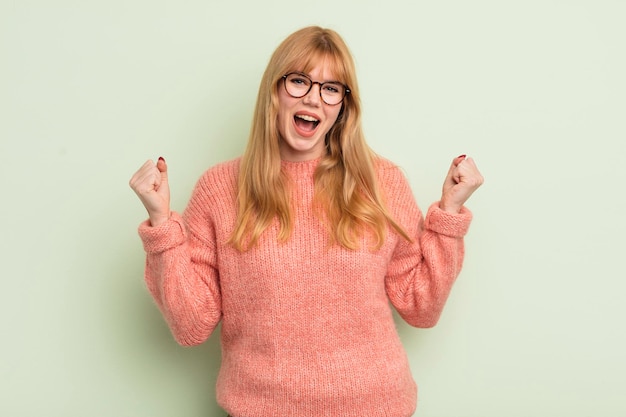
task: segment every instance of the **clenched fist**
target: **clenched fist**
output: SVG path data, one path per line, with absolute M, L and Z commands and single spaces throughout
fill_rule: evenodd
M 167 164 L 163 158 L 159 158 L 156 164 L 150 160 L 145 163 L 132 177 L 129 183 L 130 186 L 137 195 L 147 210 L 149 215 L 151 226 L 157 226 L 163 223 L 169 219 L 170 215 L 170 193 L 167 174 Z
M 478 170 L 474 160 L 462 155 L 453 160 L 443 185 L 442 196 L 439 204 L 441 209 L 449 212 L 458 213 L 463 205 L 476 189 L 477 189 L 483 184 L 484 180 L 482 176 Z

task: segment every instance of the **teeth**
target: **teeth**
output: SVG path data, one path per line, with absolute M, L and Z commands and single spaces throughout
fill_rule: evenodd
M 294 117 L 297 117 L 303 120 L 311 122 L 317 122 L 319 121 L 315 118 L 311 116 L 305 115 L 297 115 Z

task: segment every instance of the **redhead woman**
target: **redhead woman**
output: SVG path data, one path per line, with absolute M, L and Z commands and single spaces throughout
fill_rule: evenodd
M 211 167 L 201 176 L 182 215 L 171 210 L 166 160 L 147 161 L 129 181 L 150 216 L 138 229 L 147 255 L 145 280 L 176 341 L 185 346 L 204 343 L 221 321 L 222 362 L 217 382 L 217 402 L 233 417 L 317 416 L 350 417 L 376 416 L 409 417 L 415 412 L 418 391 L 395 326 L 391 306 L 413 327 L 432 327 L 437 322 L 463 262 L 464 238 L 472 217 L 464 203 L 484 181 L 473 160 L 462 155 L 453 159 L 444 182 L 441 199 L 428 207 L 424 216 L 416 203 L 405 177 L 397 166 L 374 153 L 365 142 L 362 130 L 360 98 L 353 60 L 347 46 L 335 31 L 309 26 L 288 36 L 276 49 L 261 80 L 248 146 L 241 157 Z

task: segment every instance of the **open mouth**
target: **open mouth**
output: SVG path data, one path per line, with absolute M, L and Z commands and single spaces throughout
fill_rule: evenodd
M 301 130 L 305 132 L 310 132 L 314 131 L 320 122 L 319 120 L 311 116 L 302 114 L 296 114 L 294 117 L 294 122 L 297 127 Z

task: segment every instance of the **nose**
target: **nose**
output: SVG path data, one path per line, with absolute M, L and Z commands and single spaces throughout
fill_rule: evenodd
M 304 96 L 304 100 L 303 101 L 308 104 L 316 106 L 319 106 L 321 102 L 321 84 L 318 82 L 313 82 L 312 86 L 308 93 Z

